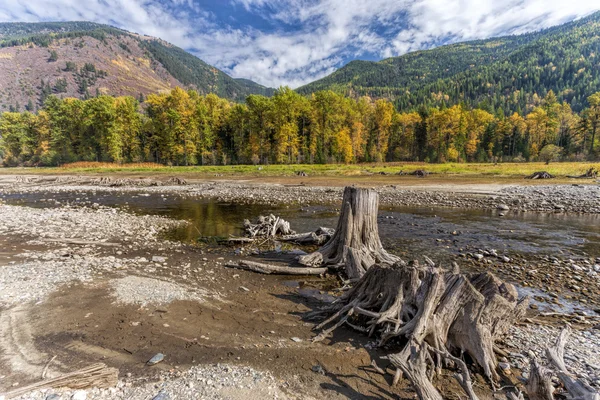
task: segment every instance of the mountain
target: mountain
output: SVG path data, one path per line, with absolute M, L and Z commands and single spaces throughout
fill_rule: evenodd
M 38 108 L 49 93 L 64 97 L 86 97 L 100 94 L 143 96 L 178 86 L 195 89 L 203 94 L 213 93 L 233 101 L 243 101 L 248 94 L 272 95 L 274 90 L 245 79 L 235 79 L 184 50 L 159 39 L 129 32 L 109 26 L 88 22 L 52 22 L 48 23 L 0 23 L 0 111 L 16 108 Z
M 421 106 L 441 106 L 462 103 L 504 113 L 529 111 L 550 90 L 554 91 L 558 98 L 571 104 L 574 110 L 579 111 L 585 106 L 587 96 L 600 90 L 600 11 L 585 18 L 538 32 L 447 45 L 424 51 L 418 51 L 376 62 L 353 61 L 326 77 L 297 89 L 303 95 L 322 90 L 331 90 L 353 96 L 366 95 L 377 98 L 389 98 L 401 110 L 417 109 Z

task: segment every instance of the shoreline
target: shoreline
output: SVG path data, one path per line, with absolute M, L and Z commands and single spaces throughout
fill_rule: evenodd
M 65 192 L 77 191 L 132 192 L 142 191 L 175 195 L 192 198 L 213 198 L 217 201 L 246 204 L 337 204 L 340 200 L 343 187 L 349 185 L 374 188 L 380 195 L 380 206 L 422 206 L 497 210 L 501 213 L 514 212 L 551 212 L 593 214 L 600 214 L 600 185 L 582 182 L 578 183 L 535 184 L 483 183 L 476 184 L 452 183 L 441 185 L 428 181 L 407 186 L 400 183 L 373 181 L 356 181 L 352 183 L 346 179 L 327 180 L 321 185 L 316 182 L 309 184 L 302 181 L 292 184 L 273 180 L 257 182 L 252 180 L 198 180 L 176 185 L 165 179 L 110 177 L 99 178 L 80 176 L 14 176 L 0 175 L 0 193 Z

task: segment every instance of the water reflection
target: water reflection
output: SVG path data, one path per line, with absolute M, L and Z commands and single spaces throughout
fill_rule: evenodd
M 468 247 L 496 249 L 500 252 L 516 251 L 520 252 L 557 254 L 562 251 L 578 254 L 583 252 L 596 257 L 600 256 L 600 216 L 554 213 L 509 213 L 501 218 L 496 211 L 421 207 L 407 207 L 395 208 L 385 207 L 380 210 L 379 227 L 384 245 L 409 258 L 418 257 L 426 253 L 436 257 L 443 257 Z M 67 204 L 89 205 L 93 203 L 124 208 L 135 213 L 161 215 L 190 221 L 190 224 L 173 232 L 172 238 L 185 241 L 195 241 L 200 237 L 241 235 L 243 220 L 271 213 L 278 215 L 290 221 L 297 232 L 311 231 L 321 226 L 335 227 L 337 216 L 336 208 L 328 206 L 314 206 L 309 208 L 234 204 L 205 199 L 192 199 L 166 195 L 145 193 L 68 192 L 64 193 L 5 194 L 1 197 L 9 203 L 38 207 L 58 207 Z

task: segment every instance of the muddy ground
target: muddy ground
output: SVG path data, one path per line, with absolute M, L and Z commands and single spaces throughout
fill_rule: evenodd
M 369 364 L 383 354 L 372 348 L 370 338 L 342 328 L 326 342 L 311 344 L 313 322 L 305 320 L 305 312 L 319 308 L 339 294 L 337 278 L 291 278 L 260 275 L 223 267 L 225 262 L 245 258 L 233 247 L 202 243 L 189 244 L 171 241 L 163 234 L 181 222 L 160 218 L 135 215 L 95 205 L 34 209 L 0 204 L 0 393 L 37 382 L 51 359 L 46 376 L 53 377 L 100 361 L 118 369 L 121 382 L 116 392 L 87 391 L 88 398 L 152 398 L 164 391 L 166 398 L 230 398 L 415 399 L 415 393 L 403 380 L 398 387 L 390 387 L 392 376 L 378 374 Z M 500 274 L 538 290 L 539 303 L 552 304 L 555 295 L 567 296 L 584 310 L 578 316 L 541 316 L 534 306 L 521 326 L 516 327 L 501 347 L 509 353 L 526 353 L 527 349 L 540 350 L 555 337 L 564 320 L 577 325 L 572 346 L 567 347 L 569 367 L 592 384 L 600 386 L 600 338 L 595 311 L 600 297 L 598 276 L 593 274 L 597 260 L 521 259 L 513 254 L 509 263 L 500 256 L 469 249 L 456 259 L 469 270 L 493 269 Z M 144 188 L 242 201 L 273 199 L 284 202 L 293 196 L 307 202 L 336 201 L 341 194 L 338 188 L 328 186 L 299 191 L 285 187 L 235 183 L 186 185 L 177 187 L 151 186 Z M 529 196 L 544 196 L 544 192 L 521 194 L 521 187 L 486 189 L 477 194 L 461 193 L 467 204 L 495 207 L 509 197 L 527 205 Z M 90 191 L 78 181 L 53 183 L 35 177 L 28 181 L 4 181 L 3 193 L 41 190 L 60 191 Z M 418 194 L 396 194 L 396 188 L 386 188 L 381 199 L 411 198 L 420 204 L 442 201 L 456 202 L 456 193 L 420 190 Z M 597 189 L 573 190 L 565 186 L 563 196 L 572 195 L 572 207 L 590 210 Z M 284 263 L 291 261 L 295 255 L 266 251 L 252 255 L 253 259 Z M 516 373 L 505 377 L 504 386 L 511 387 L 524 363 L 517 357 L 508 359 Z M 458 398 L 455 381 L 449 376 L 442 386 L 447 398 Z M 236 368 L 249 368 L 254 385 L 242 384 Z M 145 362 L 158 352 L 165 354 L 164 361 L 150 368 Z M 104 186 L 90 190 L 139 190 L 139 186 Z M 491 398 L 486 382 L 478 381 L 475 388 L 485 398 Z M 48 398 L 52 392 L 35 392 L 21 398 Z M 164 385 L 181 378 L 186 384 L 171 388 Z M 554 213 L 565 209 L 555 209 L 557 200 L 548 202 Z M 65 400 L 74 393 L 57 391 Z M 563 274 L 550 279 L 557 269 Z M 504 398 L 504 393 L 496 393 L 495 398 Z M 223 383 L 230 373 L 230 384 Z

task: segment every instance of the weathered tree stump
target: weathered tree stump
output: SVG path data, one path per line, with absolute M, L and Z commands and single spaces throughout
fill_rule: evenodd
M 423 178 L 428 176 L 429 174 L 427 171 L 423 170 L 416 170 L 409 174 L 411 175 Z
M 337 327 L 345 324 L 370 335 L 378 334 L 380 347 L 388 342 L 391 347 L 398 346 L 387 358 L 411 381 L 421 399 L 440 399 L 441 395 L 433 387 L 430 374 L 426 372 L 431 363 L 431 370 L 441 370 L 442 359 L 457 364 L 450 353 L 466 354 L 492 383 L 499 379 L 496 369 L 497 362 L 493 347 L 496 340 L 505 335 L 510 327 L 525 314 L 528 298 L 518 301 L 516 289 L 511 285 L 503 282 L 490 273 L 482 273 L 469 276 L 459 273 L 457 264 L 451 272 L 438 267 L 429 261 L 429 265 L 422 267 L 416 261 L 407 265 L 398 263 L 392 266 L 372 266 L 352 289 L 327 308 L 313 315 L 325 315 L 329 317 L 315 328 L 321 332 L 313 340 L 322 340 Z M 470 389 L 467 367 L 459 364 L 462 374 L 456 377 L 471 399 L 476 398 Z
M 554 176 L 545 171 L 537 171 L 539 172 L 534 172 L 534 173 L 530 175 L 525 177 L 525 179 L 550 179 L 555 178 Z
M 373 264 L 390 265 L 403 261 L 398 257 L 389 253 L 383 248 L 378 231 L 377 219 L 379 198 L 378 193 L 372 190 L 352 187 L 346 187 L 343 196 L 341 212 L 334 235 L 326 244 L 317 251 L 299 258 L 300 263 L 307 266 L 316 267 L 344 268 L 349 279 L 359 279 Z
M 593 179 L 597 177 L 598 175 L 598 170 L 596 170 L 592 167 L 593 168 L 589 168 L 584 174 L 580 175 L 572 176 L 574 175 L 570 175 L 566 176 L 569 178 L 584 179 Z

